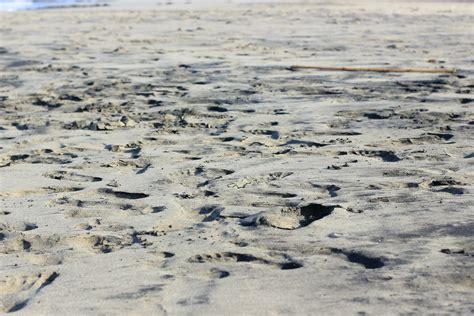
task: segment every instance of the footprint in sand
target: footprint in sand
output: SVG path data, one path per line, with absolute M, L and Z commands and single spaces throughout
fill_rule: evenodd
M 331 214 L 338 206 L 334 205 L 324 205 L 316 203 L 311 203 L 303 206 L 295 206 L 283 208 L 276 212 L 262 212 L 242 219 L 240 223 L 243 226 L 260 226 L 260 225 L 273 227 L 279 229 L 292 230 L 304 227 Z
M 84 175 L 72 172 L 62 171 L 54 171 L 56 172 L 47 173 L 43 176 L 53 179 L 58 180 L 64 180 L 78 182 L 98 182 L 102 181 L 102 178 L 98 177 Z
M 297 269 L 303 267 L 301 263 L 295 260 L 291 259 L 287 259 L 282 262 L 262 258 L 249 254 L 238 253 L 232 252 L 222 252 L 224 253 L 205 254 L 195 255 L 188 259 L 188 262 L 193 263 L 201 263 L 224 262 L 239 262 L 261 264 L 269 266 L 278 268 L 284 270 Z
M 52 283 L 60 275 L 56 272 L 39 272 L 39 273 L 20 275 L 13 275 L 0 279 L 0 311 L 6 313 L 19 311 L 20 310 L 27 306 L 28 302 L 45 287 Z

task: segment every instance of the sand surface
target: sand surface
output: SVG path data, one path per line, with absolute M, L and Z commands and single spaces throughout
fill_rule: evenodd
M 163 10 L 152 4 L 141 10 L 96 8 L 0 13 L 0 311 L 29 315 L 316 315 L 355 315 L 470 314 L 474 312 L 474 246 L 473 235 L 474 123 L 473 4 L 464 2 L 364 2 L 329 1 L 272 5 L 266 4 L 195 10 Z M 458 74 L 386 74 L 359 72 L 288 71 L 291 64 L 335 66 L 457 68 Z

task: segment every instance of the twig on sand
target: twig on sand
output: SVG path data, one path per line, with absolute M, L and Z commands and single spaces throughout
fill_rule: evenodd
M 286 69 L 293 71 L 301 70 L 306 69 L 311 69 L 323 71 L 338 71 L 361 72 L 368 72 L 391 73 L 435 73 L 454 74 L 458 71 L 455 69 L 439 69 L 401 68 L 382 68 L 360 67 L 330 67 L 320 66 L 298 65 L 293 65 Z

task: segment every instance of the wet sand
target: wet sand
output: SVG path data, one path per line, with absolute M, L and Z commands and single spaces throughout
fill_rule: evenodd
M 411 2 L 396 3 L 336 1 L 293 4 L 232 6 L 194 10 L 163 10 L 153 5 L 147 10 L 88 8 L 0 14 L 0 311 L 29 315 L 155 314 L 160 315 L 292 315 L 469 314 L 473 312 L 473 162 L 473 21 L 472 3 Z M 448 68 L 460 69 L 456 75 L 442 74 L 299 71 L 287 70 L 293 64 L 330 66 Z

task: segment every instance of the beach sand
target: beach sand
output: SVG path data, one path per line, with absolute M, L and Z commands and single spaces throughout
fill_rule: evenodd
M 474 312 L 473 170 L 474 156 L 473 3 L 403 2 L 312 1 L 289 4 L 268 4 L 177 10 L 151 4 L 137 9 L 112 7 L 50 10 L 0 14 L 0 311 L 28 315 L 355 315 L 470 314 Z M 287 69 L 293 64 L 324 66 L 458 68 L 457 74 L 338 72 Z

